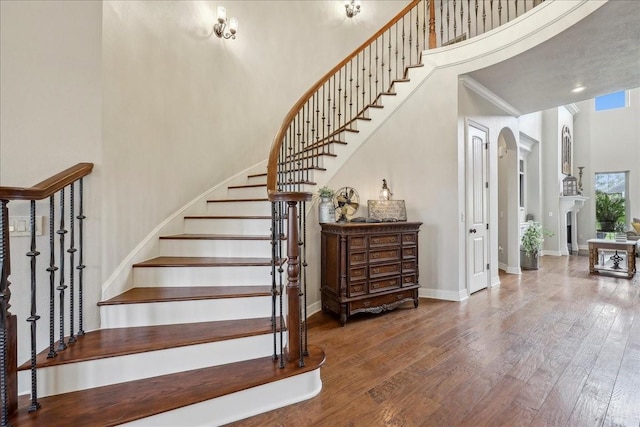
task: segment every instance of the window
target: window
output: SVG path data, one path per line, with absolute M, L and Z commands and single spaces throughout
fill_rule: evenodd
M 596 97 L 595 100 L 595 111 L 601 111 L 619 108 L 625 108 L 627 105 L 626 98 L 627 100 L 626 91 L 621 91 L 613 93 Z
M 608 237 L 606 233 L 620 232 L 624 230 L 626 224 L 627 210 L 628 203 L 626 197 L 628 193 L 628 180 L 627 176 L 628 172 L 611 172 L 607 173 L 595 173 L 595 180 L 596 206 L 596 227 L 599 238 Z

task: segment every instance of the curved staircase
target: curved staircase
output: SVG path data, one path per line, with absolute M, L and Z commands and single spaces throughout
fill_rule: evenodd
M 273 356 L 279 346 L 279 328 L 272 321 L 270 204 L 256 193 L 265 194 L 265 184 L 255 183 L 261 177 L 247 177 L 249 184 L 228 187 L 229 198 L 207 201 L 206 215 L 184 217 L 184 233 L 160 237 L 159 256 L 133 265 L 133 288 L 115 297 L 99 303 L 103 329 L 87 333 L 53 358 L 47 358 L 47 350 L 38 355 L 38 392 L 41 408 L 33 414 L 27 414 L 28 398 L 22 402 L 19 414 L 11 420 L 12 426 L 35 425 L 88 425 L 96 426 L 127 425 L 219 425 L 312 397 L 321 390 L 319 370 L 325 359 L 321 349 L 311 346 L 303 368 L 288 364 L 281 369 Z M 29 375 L 30 362 L 20 368 L 22 375 Z M 63 411 L 59 410 L 71 404 L 75 409 Z

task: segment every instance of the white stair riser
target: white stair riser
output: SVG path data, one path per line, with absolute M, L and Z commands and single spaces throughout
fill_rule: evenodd
M 268 196 L 266 184 L 265 186 L 255 187 L 227 188 L 227 196 L 230 198 L 264 198 Z
M 229 286 L 252 285 L 271 285 L 271 266 L 244 266 L 242 267 L 138 267 L 133 269 L 133 282 L 135 287 L 176 286 Z
M 161 256 L 209 257 L 258 257 L 271 258 L 271 244 L 270 240 L 211 240 L 189 239 L 160 239 L 159 252 Z
M 212 215 L 219 215 L 240 214 L 250 216 L 271 216 L 271 203 L 267 201 L 235 202 L 231 201 L 227 201 L 223 202 L 207 202 L 207 214 Z
M 229 298 L 181 301 L 110 305 L 100 306 L 102 328 L 117 328 L 175 324 L 241 319 L 271 317 L 271 296 L 262 296 L 260 297 Z
M 179 347 L 162 350 L 111 357 L 75 363 L 64 364 L 37 369 L 38 396 L 42 397 L 79 390 L 130 381 L 206 367 L 214 366 L 271 355 L 273 347 L 273 334 L 262 335 L 209 343 Z M 20 371 L 20 380 L 20 384 L 29 384 L 30 371 Z M 28 394 L 30 390 L 21 390 L 19 394 Z
M 185 225 L 184 232 L 188 234 L 235 234 L 258 235 L 270 235 L 271 218 L 261 219 L 239 219 L 235 218 L 229 219 L 190 218 L 185 218 Z M 234 212 L 230 214 L 238 214 Z
M 164 427 L 187 426 L 210 427 L 223 425 L 306 400 L 318 395 L 322 388 L 320 368 L 312 371 L 213 399 L 124 424 L 119 427 Z

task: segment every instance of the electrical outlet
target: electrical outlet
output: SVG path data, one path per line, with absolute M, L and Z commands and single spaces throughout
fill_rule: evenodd
M 30 216 L 9 216 L 9 225 L 10 237 L 29 236 L 31 235 L 31 231 Z M 36 232 L 34 233 L 38 236 L 43 234 L 43 216 L 35 216 L 35 226 Z

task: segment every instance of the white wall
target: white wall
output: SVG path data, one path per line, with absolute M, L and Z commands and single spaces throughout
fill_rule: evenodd
M 237 40 L 224 41 L 202 34 L 210 30 L 218 2 L 74 1 L 1 1 L 0 184 L 28 187 L 80 161 L 94 162 L 94 172 L 87 180 L 86 281 L 90 286 L 86 296 L 87 330 L 99 327 L 97 303 L 100 299 L 100 286 L 138 242 L 171 213 L 202 192 L 248 166 L 266 158 L 272 140 L 283 117 L 296 100 L 313 83 L 397 13 L 406 3 L 395 1 L 370 2 L 355 19 L 347 19 L 341 3 L 330 0 L 309 2 L 229 2 L 226 10 L 241 21 Z M 24 320 L 28 311 L 27 240 L 12 238 L 12 311 L 19 315 L 20 336 L 26 337 Z M 20 340 L 19 362 L 28 359 L 28 340 Z M 38 312 L 45 315 L 47 292 L 39 292 Z M 48 258 L 45 238 L 39 246 L 42 266 Z M 12 202 L 11 215 L 24 212 L 24 207 Z M 40 333 L 48 330 L 44 315 L 37 326 Z
M 104 3 L 103 59 L 104 75 L 104 208 L 105 212 L 104 235 L 110 237 L 104 248 L 103 263 L 105 273 L 110 274 L 123 259 L 155 226 L 197 195 L 238 172 L 265 159 L 281 121 L 299 96 L 331 68 L 397 13 L 406 3 L 397 1 L 369 2 L 355 19 L 346 18 L 343 3 L 325 0 L 310 2 L 243 1 L 226 3 L 228 16 L 239 18 L 237 40 L 224 40 L 209 36 L 219 2 L 199 1 L 173 1 L 161 2 L 127 1 Z
M 101 145 L 101 111 L 102 107 L 101 78 L 101 36 L 102 4 L 95 1 L 27 1 L 15 2 L 1 1 L 0 9 L 0 185 L 29 187 L 79 162 L 95 162 L 94 172 L 85 180 L 85 247 L 84 260 L 88 268 L 84 270 L 85 300 L 95 302 L 86 306 L 85 330 L 90 330 L 99 327 L 98 311 L 95 303 L 100 297 L 101 271 L 100 257 L 102 242 L 100 224 L 102 220 L 101 208 L 103 167 Z M 29 287 L 30 281 L 26 253 L 29 249 L 29 238 L 15 236 L 11 241 L 12 273 L 10 277 L 12 294 L 12 312 L 18 316 L 19 350 L 19 364 L 29 358 L 29 327 L 26 320 L 29 310 Z M 43 347 L 48 341 L 48 274 L 45 270 L 49 263 L 48 236 L 38 238 L 38 249 L 42 254 L 37 258 L 38 278 L 38 312 L 42 317 L 38 323 L 38 338 Z M 27 203 L 10 202 L 9 207 L 10 215 L 26 215 Z M 48 215 L 48 203 L 38 204 L 38 214 Z
M 594 188 L 595 172 L 610 172 L 629 171 L 629 191 L 630 217 L 640 217 L 640 88 L 635 88 L 629 91 L 629 104 L 627 108 L 595 112 L 594 100 L 589 100 L 578 103 L 579 113 L 575 116 L 574 127 L 575 131 L 574 144 L 574 166 L 585 166 L 583 177 L 584 195 L 589 198 L 582 209 L 578 214 L 578 242 L 581 247 L 586 247 L 586 240 L 595 237 L 595 195 Z M 631 226 L 627 223 L 627 230 L 631 230 Z

